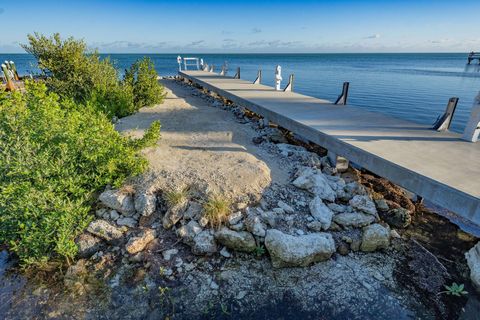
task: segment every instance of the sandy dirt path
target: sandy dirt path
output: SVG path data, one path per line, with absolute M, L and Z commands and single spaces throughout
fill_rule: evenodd
M 203 193 L 219 193 L 226 196 L 235 202 L 245 204 L 258 201 L 264 189 L 273 182 L 284 183 L 288 177 L 284 171 L 280 170 L 278 162 L 272 156 L 251 142 L 256 133 L 250 126 L 239 123 L 231 112 L 213 107 L 199 97 L 192 95 L 192 89 L 184 86 L 173 80 L 162 80 L 167 92 L 165 102 L 154 107 L 144 108 L 134 115 L 122 119 L 116 126 L 117 130 L 139 138 L 154 120 L 161 120 L 161 138 L 157 145 L 144 151 L 145 156 L 149 162 L 149 171 L 139 183 L 145 188 L 165 189 L 181 186 L 194 186 Z

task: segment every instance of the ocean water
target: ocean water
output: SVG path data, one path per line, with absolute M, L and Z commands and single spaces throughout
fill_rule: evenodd
M 283 86 L 286 85 L 290 72 L 295 74 L 295 91 L 312 96 L 333 100 L 340 94 L 343 81 L 350 81 L 349 103 L 366 109 L 425 124 L 432 124 L 439 115 L 443 113 L 450 97 L 459 97 L 459 102 L 452 125 L 452 131 L 462 132 L 467 121 L 474 97 L 480 89 L 480 67 L 476 64 L 466 67 L 466 53 L 432 53 L 424 54 L 410 53 L 408 54 L 187 54 L 182 56 L 202 57 L 205 62 L 220 67 L 226 60 L 231 76 L 235 73 L 236 67 L 241 67 L 241 78 L 254 81 L 258 68 L 263 70 L 263 83 L 273 85 L 274 69 L 277 64 L 282 66 Z M 147 54 L 154 62 L 159 75 L 174 75 L 177 71 L 176 54 Z M 0 54 L 0 61 L 7 59 L 15 61 L 20 73 L 37 72 L 34 57 L 24 54 Z M 119 70 L 123 70 L 144 55 L 141 54 L 114 54 L 101 56 L 109 56 Z

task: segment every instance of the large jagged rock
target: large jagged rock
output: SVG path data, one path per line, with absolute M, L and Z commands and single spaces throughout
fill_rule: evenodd
M 100 219 L 91 222 L 87 228 L 87 231 L 96 236 L 110 242 L 120 239 L 123 235 L 123 230 L 114 226 L 105 220 Z
M 323 203 L 322 199 L 318 196 L 317 196 L 310 202 L 309 206 L 310 212 L 314 219 L 321 223 L 321 226 L 323 230 L 325 230 L 329 229 L 332 221 L 333 214 L 332 210 Z
M 132 195 L 131 195 L 120 190 L 106 190 L 99 196 L 99 200 L 107 207 L 115 210 L 121 213 L 126 216 L 133 215 L 135 212 L 135 207 Z
M 316 233 L 299 236 L 292 236 L 275 229 L 271 229 L 267 231 L 265 242 L 265 246 L 271 257 L 273 267 L 277 268 L 301 266 L 307 266 L 313 263 L 329 259 L 336 249 L 333 237 L 328 233 Z
M 225 227 L 223 227 L 215 233 L 215 239 L 221 244 L 232 250 L 247 252 L 251 252 L 255 250 L 256 246 L 255 240 L 252 234 L 248 232 L 244 231 L 239 231 L 239 232 L 231 230 Z
M 193 241 L 192 252 L 196 255 L 210 255 L 216 252 L 217 252 L 217 245 L 213 235 L 209 232 L 210 231 L 205 230 L 196 235 Z
M 155 238 L 155 231 L 151 229 L 143 229 L 135 235 L 136 236 L 131 237 L 126 245 L 126 251 L 131 254 L 135 254 L 144 250 L 147 245 Z
M 300 171 L 298 176 L 292 183 L 297 187 L 308 191 L 324 200 L 331 202 L 335 202 L 336 193 L 331 187 L 329 181 L 325 176 L 325 175 L 312 168 L 305 168 Z
M 137 213 L 143 216 L 149 216 L 155 212 L 156 208 L 156 203 L 157 199 L 155 194 L 151 193 L 144 192 L 140 193 L 140 192 L 135 194 L 134 201 L 135 209 Z
M 188 200 L 185 200 L 181 202 L 170 207 L 165 214 L 162 221 L 164 229 L 169 229 L 174 225 L 182 218 L 184 213 L 187 208 L 188 204 Z
M 478 242 L 475 246 L 470 249 L 465 255 L 470 271 L 470 278 L 472 282 L 475 286 L 478 292 L 480 292 L 480 242 Z
M 369 225 L 375 221 L 375 217 L 374 216 L 358 212 L 343 212 L 345 213 L 341 213 L 334 215 L 333 220 L 336 223 L 342 226 L 346 227 L 350 227 L 357 228 Z
M 350 205 L 354 208 L 365 213 L 372 215 L 377 216 L 377 212 L 375 204 L 368 195 L 355 195 L 349 202 Z
M 386 228 L 379 224 L 372 224 L 372 225 L 365 227 L 363 231 L 362 237 L 362 241 L 360 249 L 366 252 L 371 252 L 380 249 L 385 249 L 389 247 L 390 241 L 390 230 Z
M 78 249 L 77 255 L 81 258 L 88 258 L 98 251 L 102 248 L 102 240 L 99 238 L 92 235 L 88 233 L 83 233 L 77 237 L 75 241 L 76 245 L 77 245 Z

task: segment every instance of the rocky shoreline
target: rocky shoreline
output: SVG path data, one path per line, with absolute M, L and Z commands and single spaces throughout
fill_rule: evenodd
M 210 195 L 224 196 L 212 187 L 203 185 L 161 185 L 138 180 L 119 189 L 106 189 L 99 197 L 95 219 L 77 240 L 81 259 L 66 270 L 63 283 L 77 299 L 79 295 L 88 301 L 79 311 L 68 307 L 67 299 L 60 303 L 64 309 L 59 318 L 81 314 L 87 318 L 171 318 L 178 319 L 211 318 L 304 318 L 364 318 L 381 319 L 395 314 L 400 318 L 448 318 L 461 316 L 465 298 L 454 300 L 438 294 L 446 284 L 468 278 L 468 269 L 464 261 L 458 261 L 453 268 L 447 269 L 439 258 L 418 241 L 413 240 L 410 231 L 419 214 L 431 214 L 405 191 L 386 180 L 352 167 L 340 172 L 330 164 L 324 149 L 306 142 L 301 138 L 210 92 L 202 91 L 178 79 L 168 79 L 166 86 L 205 102 L 211 108 L 223 109 L 234 114 L 233 120 L 248 128 L 252 143 L 262 152 L 270 155 L 287 176 L 284 182 L 274 180 L 268 185 L 262 183 L 250 196 L 226 195 L 230 214 L 218 222 L 205 214 Z M 453 245 L 470 248 L 477 240 L 457 230 L 461 236 L 456 237 Z M 91 303 L 101 295 L 107 296 L 105 305 Z M 92 285 L 91 276 L 107 286 Z M 478 253 L 472 252 L 469 261 L 477 259 Z

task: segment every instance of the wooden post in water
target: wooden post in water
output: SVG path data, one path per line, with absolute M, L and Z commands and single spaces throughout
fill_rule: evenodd
M 257 76 L 253 83 L 254 84 L 260 84 L 261 82 L 262 75 L 262 71 L 260 70 L 258 70 Z
M 236 79 L 240 79 L 240 67 L 237 67 L 237 69 L 236 73 L 233 78 Z
M 465 140 L 472 142 L 477 142 L 480 134 L 480 92 L 479 92 L 474 101 L 471 112 L 470 117 L 466 126 L 463 134 L 462 139 Z
M 458 103 L 459 98 L 455 97 L 451 97 L 448 102 L 445 113 L 440 117 L 437 119 L 432 128 L 433 130 L 442 131 L 447 131 L 450 127 L 453 117 L 455 111 Z
M 288 92 L 286 91 L 292 92 L 293 90 L 294 75 L 292 73 L 289 77 L 289 81 L 287 85 L 284 89 L 284 92 Z
M 15 64 L 13 61 L 10 61 L 9 63 L 11 71 L 13 72 L 15 80 L 18 81 L 20 80 L 20 78 L 17 71 Z
M 10 72 L 8 69 L 6 64 L 2 64 L 1 67 L 5 77 L 6 81 L 6 90 L 9 91 L 13 91 L 16 89 L 12 79 L 11 76 Z
M 342 92 L 337 99 L 334 104 L 339 105 L 346 105 L 347 103 L 349 87 L 349 82 L 344 82 L 343 85 Z

